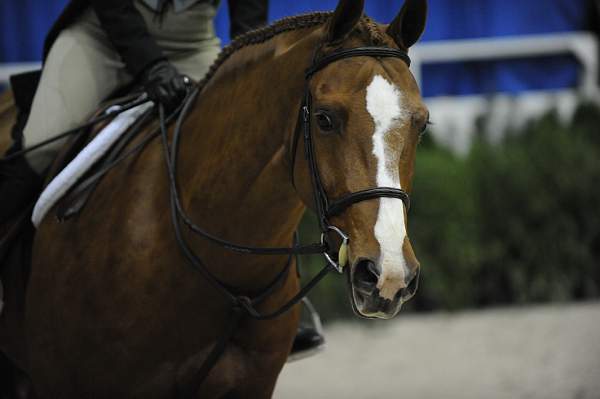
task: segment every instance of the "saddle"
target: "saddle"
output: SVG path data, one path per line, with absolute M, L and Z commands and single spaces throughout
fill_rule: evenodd
M 61 221 L 67 220 L 80 213 L 104 175 L 115 163 L 124 150 L 150 120 L 151 112 L 146 112 L 136 122 L 87 172 L 70 189 L 61 199 L 56 208 L 56 217 Z M 40 77 L 41 71 L 34 71 L 11 76 L 14 104 L 18 110 L 17 119 L 11 131 L 13 146 L 5 153 L 8 155 L 21 150 L 23 141 L 23 130 L 28 117 Z M 80 152 L 112 119 L 107 119 L 88 127 L 83 128 L 74 134 L 60 152 L 52 166 L 45 177 L 46 184 L 59 174 Z M 139 98 L 140 94 L 137 86 L 131 85 L 117 91 L 94 113 L 88 122 L 101 119 L 106 115 L 107 110 L 130 103 Z M 2 257 L 2 248 L 6 238 L 11 236 L 14 231 L 14 227 L 22 221 L 24 215 L 18 215 L 5 226 L 0 226 L 0 262 Z M 23 207 L 23 213 L 31 213 L 31 204 Z
M 27 378 L 24 370 L 27 370 L 26 344 L 24 338 L 24 318 L 26 290 L 31 267 L 31 255 L 35 229 L 31 222 L 31 214 L 36 200 L 29 204 L 24 205 L 22 212 L 0 227 L 0 278 L 3 288 L 3 306 L 0 310 L 0 397 L 27 397 Z M 62 198 L 54 208 L 55 216 L 62 221 L 75 217 L 82 211 L 104 175 L 111 168 L 142 129 L 151 119 L 151 113 L 147 112 L 131 127 L 87 173 L 80 178 Z M 40 76 L 41 71 L 33 71 L 11 77 L 14 104 L 18 111 L 16 120 L 11 131 L 13 143 L 6 155 L 22 150 L 23 143 L 22 133 L 29 114 Z M 63 148 L 47 175 L 45 180 L 47 185 L 79 153 L 110 120 L 109 119 L 91 128 L 84 129 L 73 136 Z M 132 91 L 132 87 L 126 87 L 99 108 L 92 118 L 104 114 L 107 109 L 117 104 L 124 104 L 139 96 L 125 94 Z

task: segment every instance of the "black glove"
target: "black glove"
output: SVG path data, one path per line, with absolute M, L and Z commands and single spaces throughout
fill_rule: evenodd
M 157 103 L 163 104 L 167 111 L 172 111 L 179 105 L 186 95 L 186 79 L 184 75 L 180 74 L 172 64 L 165 60 L 161 60 L 148 68 L 143 72 L 142 81 L 150 99 Z

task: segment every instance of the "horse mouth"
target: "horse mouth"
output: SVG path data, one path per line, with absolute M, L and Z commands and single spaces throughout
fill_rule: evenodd
M 346 274 L 349 291 L 350 300 L 354 313 L 361 318 L 374 319 L 390 319 L 396 316 L 401 309 L 403 304 L 412 298 L 415 294 L 418 288 L 419 275 L 412 279 L 408 286 L 398 291 L 392 300 L 380 297 L 376 280 L 365 278 L 357 278 L 361 271 L 356 269 L 356 263 L 349 268 Z

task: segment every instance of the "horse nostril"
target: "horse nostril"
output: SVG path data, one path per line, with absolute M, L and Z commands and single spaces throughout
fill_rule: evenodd
M 366 265 L 368 271 L 374 279 L 374 283 L 377 283 L 379 279 L 380 275 L 380 273 L 376 266 L 374 262 L 366 260 Z
M 405 281 L 407 286 L 401 290 L 397 295 L 406 301 L 412 297 L 416 293 L 418 286 L 420 270 L 416 269 L 414 273 L 407 277 Z
M 376 266 L 375 262 L 368 259 L 364 259 L 359 261 L 356 265 L 353 276 L 353 282 L 357 288 L 361 289 L 364 293 L 369 294 L 373 293 L 376 288 L 377 283 L 379 279 L 380 273 Z

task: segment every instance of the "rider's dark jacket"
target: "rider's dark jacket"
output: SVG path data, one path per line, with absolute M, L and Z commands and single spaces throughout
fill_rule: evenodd
M 165 57 L 148 31 L 147 27 L 141 15 L 134 6 L 133 0 L 71 0 L 63 12 L 54 24 L 46 38 L 44 49 L 44 59 L 61 31 L 68 26 L 89 7 L 93 7 L 110 40 L 118 51 L 130 72 L 135 76 L 152 64 Z M 266 24 L 268 12 L 268 0 L 228 0 L 230 19 L 231 23 L 230 28 L 231 36 L 234 37 L 246 31 Z

